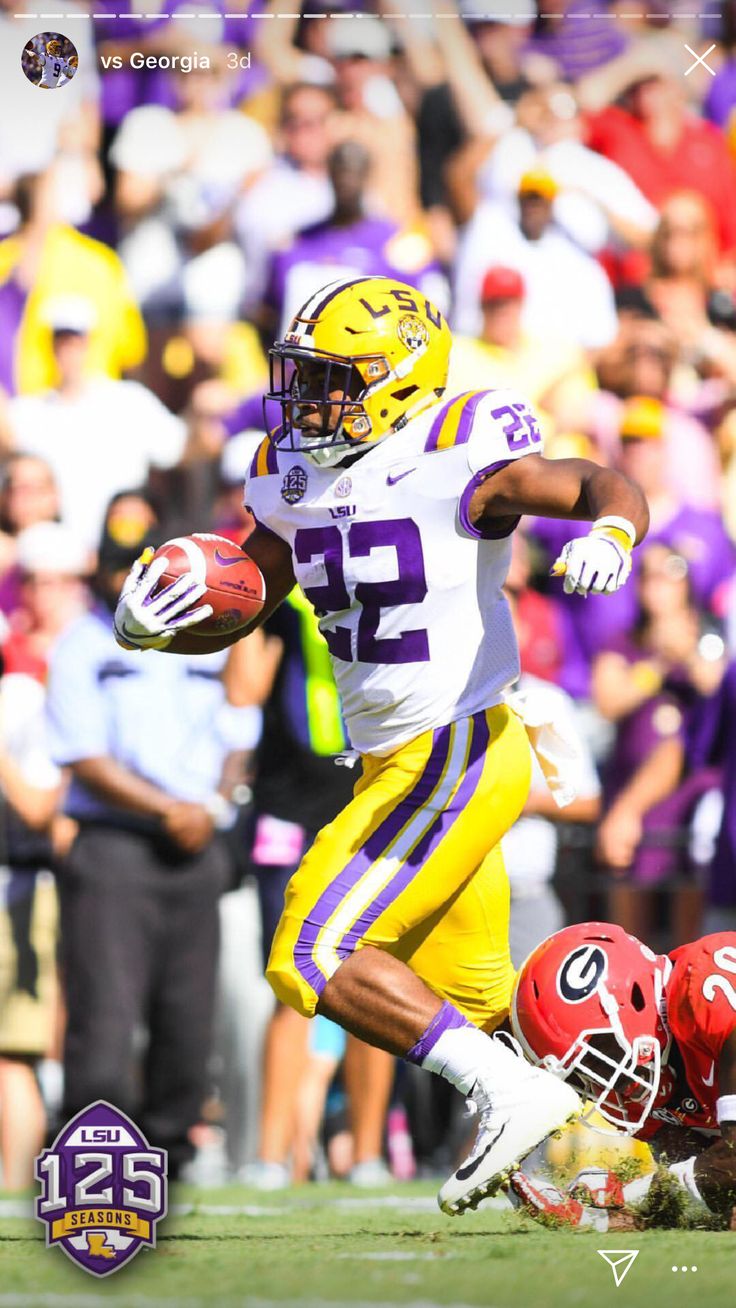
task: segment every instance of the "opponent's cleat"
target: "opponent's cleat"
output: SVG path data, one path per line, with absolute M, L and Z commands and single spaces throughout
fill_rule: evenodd
M 442 1187 L 437 1202 L 445 1213 L 455 1215 L 476 1207 L 483 1199 L 496 1193 L 519 1167 L 521 1161 L 535 1146 L 579 1115 L 582 1110 L 581 1100 L 571 1086 L 543 1070 L 529 1068 L 527 1076 L 502 1089 L 492 1088 L 480 1077 L 473 1090 L 469 1102 L 475 1105 L 479 1116 L 478 1132 L 472 1152 Z

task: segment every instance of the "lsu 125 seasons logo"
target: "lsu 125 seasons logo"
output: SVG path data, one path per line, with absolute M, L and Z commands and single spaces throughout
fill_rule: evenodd
M 304 496 L 307 490 L 308 480 L 306 472 L 296 464 L 284 476 L 281 489 L 281 496 L 290 505 L 298 503 Z
M 41 1185 L 41 1194 L 36 1200 L 36 1216 L 46 1227 L 46 1246 L 59 1245 L 76 1264 L 95 1276 L 108 1276 L 133 1258 L 143 1246 L 155 1247 L 155 1225 L 167 1212 L 167 1156 L 164 1150 L 152 1148 L 130 1118 L 105 1101 L 97 1101 L 76 1115 L 61 1131 L 50 1148 L 36 1159 L 36 1177 Z

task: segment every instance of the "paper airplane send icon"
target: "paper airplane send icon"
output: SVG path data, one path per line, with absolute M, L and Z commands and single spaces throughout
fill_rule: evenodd
M 620 1286 L 638 1255 L 639 1250 L 608 1250 L 598 1249 L 598 1253 L 610 1266 L 613 1274 L 616 1287 Z

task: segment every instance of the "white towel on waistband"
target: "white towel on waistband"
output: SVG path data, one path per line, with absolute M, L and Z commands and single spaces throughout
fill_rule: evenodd
M 584 748 L 579 735 L 570 722 L 560 714 L 557 688 L 540 686 L 506 694 L 506 701 L 522 721 L 549 788 L 558 807 L 563 808 L 572 803 L 580 791 L 584 768 Z

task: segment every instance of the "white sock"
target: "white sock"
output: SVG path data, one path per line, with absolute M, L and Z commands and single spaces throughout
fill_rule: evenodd
M 525 1059 L 514 1054 L 509 1047 L 473 1026 L 463 1026 L 444 1031 L 421 1062 L 421 1066 L 445 1078 L 465 1095 L 469 1095 L 480 1075 L 490 1076 L 504 1091 L 512 1081 L 516 1083 L 527 1078 L 532 1069 Z

